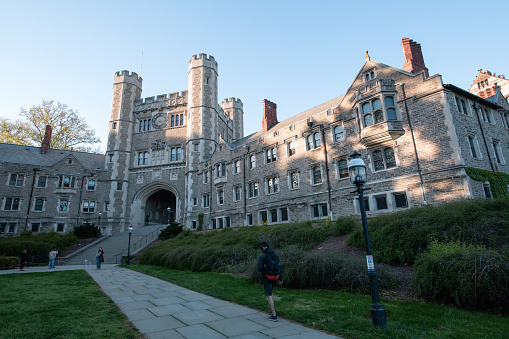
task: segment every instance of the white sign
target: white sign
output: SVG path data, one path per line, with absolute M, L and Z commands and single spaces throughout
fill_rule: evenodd
M 367 255 L 366 257 L 368 270 L 372 270 L 376 269 L 374 267 L 373 256 L 371 255 Z

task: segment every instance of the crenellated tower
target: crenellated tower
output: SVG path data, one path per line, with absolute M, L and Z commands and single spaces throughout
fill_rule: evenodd
M 116 73 L 114 77 L 112 106 L 109 127 L 109 132 L 106 155 L 106 167 L 110 173 L 109 184 L 110 188 L 106 202 L 105 213 L 115 232 L 123 231 L 125 229 L 128 185 L 128 171 L 131 158 L 131 150 L 133 127 L 133 118 L 134 100 L 140 99 L 142 90 L 142 78 L 136 73 L 131 73 L 124 70 Z
M 230 115 L 233 121 L 233 128 L 232 126 L 233 134 L 233 141 L 239 140 L 244 137 L 243 126 L 243 105 L 242 100 L 231 97 L 223 100 L 221 106 L 226 113 Z

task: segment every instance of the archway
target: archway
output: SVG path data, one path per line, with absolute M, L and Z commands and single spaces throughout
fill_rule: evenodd
M 167 224 L 169 220 L 172 222 L 180 222 L 180 200 L 178 192 L 175 188 L 170 185 L 163 183 L 154 183 L 152 184 L 140 189 L 135 195 L 131 207 L 131 223 L 135 229 L 141 227 L 146 223 L 148 215 L 148 223 Z M 170 210 L 170 215 L 167 210 L 169 206 Z

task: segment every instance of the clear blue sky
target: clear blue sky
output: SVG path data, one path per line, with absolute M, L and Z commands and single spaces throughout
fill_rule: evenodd
M 40 104 L 42 99 L 60 101 L 79 111 L 103 142 L 100 148 L 104 152 L 111 106 L 113 76 L 116 71 L 125 69 L 139 73 L 141 55 L 143 51 L 143 98 L 187 89 L 187 65 L 192 55 L 202 53 L 213 55 L 219 65 L 219 101 L 227 97 L 239 97 L 244 103 L 245 136 L 261 129 L 263 98 L 278 104 L 278 117 L 280 121 L 344 93 L 364 62 L 364 51 L 368 49 L 371 59 L 401 68 L 404 62 L 400 42 L 406 36 L 421 44 L 425 62 L 431 74 L 442 74 L 444 82 L 468 89 L 480 68 L 509 76 L 507 32 L 507 17 L 509 1 L 493 1 L 482 3 L 475 1 L 245 1 L 16 1 L 0 0 L 2 15 L 0 22 L 0 63 L 4 75 L 0 85 L 1 117 L 16 120 L 20 109 Z

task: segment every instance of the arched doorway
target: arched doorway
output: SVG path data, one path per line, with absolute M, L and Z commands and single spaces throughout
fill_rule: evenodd
M 182 222 L 179 219 L 181 215 L 180 208 L 180 200 L 178 192 L 175 188 L 170 185 L 163 183 L 154 183 L 152 184 L 140 189 L 135 195 L 131 207 L 131 223 L 135 229 L 144 226 L 147 221 L 147 215 L 149 224 L 168 224 L 168 221 L 175 222 Z M 168 215 L 168 208 L 170 208 L 170 212 Z

